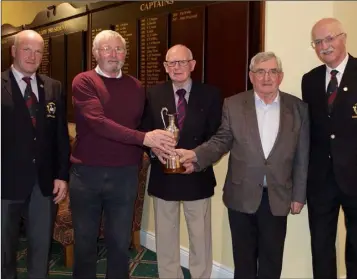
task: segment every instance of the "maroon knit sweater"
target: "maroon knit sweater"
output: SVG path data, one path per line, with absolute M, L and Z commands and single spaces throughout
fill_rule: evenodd
M 142 156 L 142 147 L 145 134 L 136 130 L 139 126 L 144 108 L 145 100 L 145 93 L 139 81 L 132 77 L 124 74 L 121 78 L 107 78 L 99 75 L 93 70 L 78 74 L 72 82 L 73 101 L 75 117 L 76 131 L 77 139 L 71 157 L 71 162 L 87 165 L 96 166 L 126 166 L 139 164 Z

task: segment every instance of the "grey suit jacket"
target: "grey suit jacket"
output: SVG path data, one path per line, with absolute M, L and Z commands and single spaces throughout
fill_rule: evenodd
M 215 136 L 195 149 L 198 160 L 196 170 L 201 170 L 220 159 L 222 155 L 230 151 L 228 171 L 224 187 L 223 201 L 228 208 L 246 213 L 255 213 L 258 209 L 262 198 L 264 175 L 267 179 L 270 207 L 274 216 L 285 216 L 289 214 L 290 205 L 293 200 L 304 204 L 306 200 L 306 187 L 309 153 L 309 120 L 307 104 L 296 97 L 280 91 L 280 125 L 276 141 L 267 159 L 265 159 L 259 133 L 255 104 L 254 91 L 247 91 L 228 98 L 224 102 L 221 125 Z

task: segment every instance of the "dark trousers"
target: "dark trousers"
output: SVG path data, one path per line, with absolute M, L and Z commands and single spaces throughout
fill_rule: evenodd
M 114 167 L 100 167 L 92 166 L 74 165 L 72 167 L 69 190 L 75 241 L 74 248 L 74 256 L 73 279 L 96 279 L 97 241 L 102 210 L 104 211 L 104 236 L 108 252 L 107 261 L 107 278 L 112 279 L 122 279 L 129 278 L 129 252 L 134 205 L 137 193 L 138 183 L 138 166 Z
M 357 196 L 351 196 L 347 195 L 341 191 L 336 182 L 332 171 L 330 171 L 326 183 L 320 192 L 308 192 L 308 210 L 310 230 L 314 279 L 337 279 L 336 254 L 336 238 L 338 219 L 340 208 L 342 206 L 345 218 L 345 224 L 347 233 L 346 240 L 345 258 L 347 274 L 347 279 L 357 279 Z
M 29 279 L 41 279 L 48 278 L 48 261 L 53 229 L 53 222 L 56 208 L 51 197 L 44 197 L 41 192 L 39 186 L 35 185 L 29 199 L 25 200 L 1 200 L 1 239 L 2 279 L 12 279 L 17 278 L 16 271 L 16 263 L 21 217 L 24 216 L 25 220 L 28 248 L 27 253 L 27 270 Z
M 267 190 L 264 190 L 262 200 L 259 208 L 256 213 L 252 214 L 243 213 L 230 209 L 228 209 L 230 227 L 231 231 L 233 250 L 233 255 L 235 268 L 234 275 L 234 279 L 276 279 L 280 278 L 282 266 L 283 254 L 286 232 L 287 220 L 287 216 L 273 216 L 270 209 Z

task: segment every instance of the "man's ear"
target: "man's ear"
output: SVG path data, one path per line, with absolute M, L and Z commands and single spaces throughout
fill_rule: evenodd
M 196 64 L 196 60 L 192 60 L 189 62 L 190 68 L 191 73 L 193 71 L 194 71 L 195 66 Z
M 165 62 L 163 63 L 165 70 L 166 71 L 164 72 L 169 73 L 168 68 L 168 67 Z
M 253 74 L 255 74 L 250 71 L 249 72 L 249 77 L 252 84 L 253 84 Z
M 11 49 L 11 53 L 12 57 L 15 57 L 16 50 L 16 46 L 14 45 L 12 45 Z

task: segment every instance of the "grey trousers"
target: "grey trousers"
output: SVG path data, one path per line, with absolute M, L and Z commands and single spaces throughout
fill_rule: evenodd
M 25 200 L 1 200 L 1 241 L 2 279 L 13 279 L 17 278 L 16 269 L 17 251 L 20 226 L 21 216 L 25 217 L 26 230 L 28 247 L 27 254 L 27 270 L 29 279 L 43 279 L 48 278 L 48 266 L 49 254 L 52 237 L 54 216 L 56 207 L 53 201 L 53 197 L 44 197 L 38 185 L 35 185 L 29 199 Z

